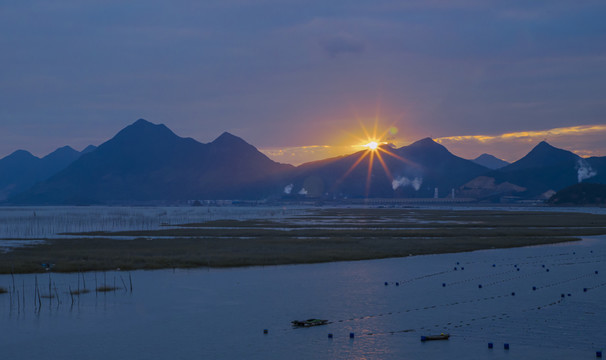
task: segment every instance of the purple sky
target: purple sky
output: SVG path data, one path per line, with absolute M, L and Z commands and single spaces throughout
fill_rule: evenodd
M 606 155 L 606 4 L 603 0 L 474 1 L 400 0 L 387 1 L 239 0 L 195 1 L 100 1 L 59 0 L 1 2 L 0 12 L 0 158 L 17 149 L 27 149 L 40 157 L 65 144 L 80 150 L 89 144 L 98 145 L 139 118 L 165 124 L 179 135 L 209 143 L 225 130 L 241 137 L 279 161 L 294 163 L 355 151 L 363 136 L 363 126 L 370 132 L 377 121 L 379 132 L 396 127 L 389 140 L 400 146 L 431 135 L 458 155 L 469 158 L 488 152 L 512 162 L 543 140 L 583 155 Z

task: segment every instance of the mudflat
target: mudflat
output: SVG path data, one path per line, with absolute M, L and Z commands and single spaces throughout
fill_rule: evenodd
M 279 219 L 237 220 L 222 220 L 199 223 L 179 224 L 157 230 L 72 233 L 34 245 L 13 249 L 0 255 L 0 273 L 30 273 L 46 271 L 42 264 L 54 264 L 52 271 L 64 272 L 121 269 L 125 270 L 173 268 L 257 266 L 371 259 L 469 251 L 484 249 L 539 245 L 579 240 L 581 236 L 606 235 L 606 215 L 541 211 L 478 210 L 440 209 L 436 210 L 405 208 L 392 209 L 378 208 L 315 208 L 301 215 Z

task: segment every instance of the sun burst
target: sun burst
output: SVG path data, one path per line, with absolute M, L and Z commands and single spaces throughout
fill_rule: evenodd
M 379 143 L 375 141 L 370 141 L 370 142 L 364 145 L 362 145 L 370 150 L 377 150 L 378 146 L 379 148 Z
M 393 181 L 393 176 L 382 154 L 389 156 L 405 163 L 412 164 L 409 160 L 405 159 L 393 152 L 388 142 L 384 141 L 387 138 L 393 137 L 397 133 L 398 129 L 394 126 L 389 127 L 385 132 L 378 134 L 378 120 L 376 118 L 372 133 L 369 133 L 364 125 L 360 121 L 360 125 L 365 136 L 359 143 L 358 148 L 361 147 L 366 150 L 362 152 L 359 157 L 336 183 L 339 184 L 362 163 L 362 161 L 368 157 L 368 167 L 366 177 L 366 182 L 365 197 L 369 196 L 371 184 L 373 167 L 374 168 L 375 156 L 381 166 L 390 182 Z

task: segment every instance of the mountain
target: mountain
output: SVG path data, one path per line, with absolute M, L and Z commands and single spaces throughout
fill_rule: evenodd
M 203 144 L 192 139 L 179 137 L 164 125 L 156 125 L 140 118 L 94 150 L 83 155 L 62 171 L 22 194 L 10 199 L 16 203 L 55 204 L 74 204 L 170 201 L 197 199 L 235 199 L 260 198 L 276 190 L 272 188 L 273 181 L 294 167 L 274 162 L 243 140 L 228 133 L 224 133 L 211 143 Z
M 484 153 L 476 158 L 472 160 L 472 161 L 489 169 L 494 170 L 504 167 L 510 164 L 510 163 L 500 159 L 492 155 Z
M 457 188 L 467 181 L 490 170 L 471 161 L 460 158 L 452 154 L 443 146 L 430 139 L 426 138 L 398 149 L 383 145 L 377 151 L 365 150 L 353 154 L 300 165 L 296 170 L 289 184 L 285 184 L 285 192 L 292 196 L 301 195 L 316 197 L 340 198 L 387 197 L 433 197 L 436 187 L 440 197 L 448 196 L 453 188 Z
M 565 188 L 559 191 L 549 199 L 549 203 L 556 205 L 606 205 L 606 184 L 584 183 L 580 183 Z
M 554 147 L 545 141 L 543 141 L 538 144 L 525 156 L 519 160 L 501 169 L 503 172 L 514 172 L 529 169 L 557 167 L 566 164 L 575 164 L 580 158 L 579 156 L 569 151 Z
M 556 192 L 564 188 L 589 179 L 593 182 L 599 182 L 602 178 L 596 175 L 606 172 L 606 162 L 601 158 L 584 159 L 569 151 L 554 147 L 544 141 L 538 144 L 525 156 L 512 164 L 485 174 L 486 179 L 475 179 L 464 187 L 469 190 L 479 184 L 486 184 L 473 189 L 476 193 L 480 193 L 487 197 L 491 196 L 496 198 L 505 195 L 513 195 L 521 198 L 548 199 Z
M 64 168 L 79 157 L 81 153 L 68 146 L 65 146 L 54 151 L 43 158 L 39 158 L 24 150 L 18 150 L 0 160 L 0 201 L 6 200 L 9 197 L 25 190 L 29 188 L 36 183 L 44 180 Z

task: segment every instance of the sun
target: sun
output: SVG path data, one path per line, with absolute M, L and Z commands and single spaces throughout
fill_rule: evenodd
M 378 142 L 374 141 L 370 141 L 370 142 L 364 145 L 364 147 L 366 147 L 371 150 L 376 150 L 378 148 L 379 144 Z

